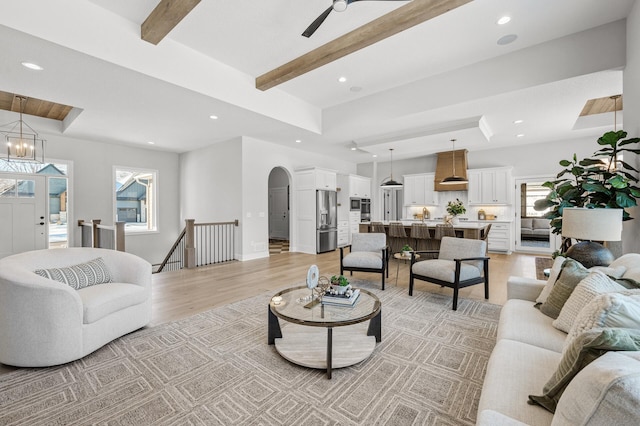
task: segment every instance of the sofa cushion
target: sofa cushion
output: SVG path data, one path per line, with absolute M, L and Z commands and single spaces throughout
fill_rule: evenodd
M 533 219 L 531 218 L 521 218 L 521 228 L 532 230 L 533 228 Z
M 538 218 L 534 218 L 532 221 L 532 228 L 535 230 L 544 230 L 548 232 L 549 232 L 550 228 L 550 220 L 548 219 Z
M 591 363 L 575 376 L 565 390 L 563 395 L 558 404 L 552 424 L 560 426 L 579 425 L 600 425 L 633 426 L 638 425 L 640 417 L 640 352 L 608 352 Z
M 558 329 L 567 333 L 569 332 L 573 323 L 580 312 L 593 298 L 600 294 L 608 292 L 624 290 L 626 288 L 611 279 L 601 271 L 596 270 L 589 273 L 590 274 L 578 284 L 564 305 L 557 319 L 553 322 L 553 326 Z
M 497 342 L 489 359 L 478 408 L 480 413 L 486 409 L 490 409 L 529 425 L 549 425 L 552 420 L 552 414 L 540 406 L 530 405 L 526 403 L 528 396 L 537 389 L 542 389 L 546 381 L 554 372 L 561 358 L 561 354 L 524 343 L 511 340 L 504 339 Z
M 554 261 L 546 284 L 544 288 L 536 300 L 536 302 L 541 304 L 546 301 L 560 273 L 563 264 L 566 258 L 562 256 L 557 256 Z
M 576 318 L 569 332 L 564 345 L 565 350 L 570 345 L 572 340 L 582 333 L 593 328 L 604 328 L 608 327 L 629 328 L 640 328 L 640 290 L 625 290 L 621 292 L 615 292 L 600 294 L 590 301 L 580 312 Z
M 78 293 L 82 301 L 83 313 L 83 324 L 89 324 L 95 322 L 107 316 L 112 313 L 119 311 L 128 307 L 137 305 L 146 301 L 149 296 L 148 291 L 143 287 L 138 285 L 125 283 L 111 283 L 107 286 L 92 286 L 81 289 Z
M 562 352 L 563 347 L 567 334 L 553 327 L 552 324 L 553 319 L 543 314 L 529 301 L 515 299 L 511 299 L 506 302 L 501 311 L 497 334 L 497 339 L 508 339 L 530 344 L 536 346 L 557 352 Z
M 100 257 L 87 262 L 65 267 L 44 269 L 36 269 L 34 272 L 42 277 L 66 284 L 77 290 L 89 286 L 111 282 L 111 275 L 102 258 Z
M 551 318 L 556 319 L 560 313 L 562 308 L 579 282 L 587 276 L 589 271 L 577 261 L 569 258 L 563 264 L 560 274 L 549 295 L 546 301 L 540 305 L 540 311 Z
M 557 404 L 567 386 L 576 374 L 596 359 L 609 351 L 633 351 L 640 350 L 640 330 L 617 328 L 609 328 L 603 329 L 597 328 L 586 331 L 575 338 L 564 353 L 556 370 L 542 389 L 543 395 L 529 395 L 529 402 L 542 406 L 551 412 L 555 412 Z
M 609 266 L 612 267 L 624 266 L 626 270 L 622 278 L 633 280 L 636 282 L 640 282 L 640 254 L 636 253 L 627 253 L 612 262 Z M 624 282 L 620 284 L 625 285 Z

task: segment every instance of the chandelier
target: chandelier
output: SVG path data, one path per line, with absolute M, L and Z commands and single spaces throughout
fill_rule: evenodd
M 40 138 L 37 132 L 23 120 L 23 113 L 27 98 L 23 96 L 17 96 L 20 102 L 19 120 L 4 125 L 0 127 L 0 132 L 4 135 L 6 142 L 6 161 L 12 161 L 33 162 L 44 163 L 44 154 L 45 140 Z

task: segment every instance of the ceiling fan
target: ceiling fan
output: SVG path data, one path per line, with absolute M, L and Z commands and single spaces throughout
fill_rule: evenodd
M 316 18 L 306 30 L 301 35 L 307 38 L 314 34 L 314 33 L 325 20 L 331 12 L 333 10 L 340 12 L 345 11 L 348 5 L 355 2 L 365 0 L 332 0 L 332 5 Z M 406 0 L 376 0 L 379 1 L 408 1 Z M 375 0 L 366 0 L 369 1 L 377 1 Z

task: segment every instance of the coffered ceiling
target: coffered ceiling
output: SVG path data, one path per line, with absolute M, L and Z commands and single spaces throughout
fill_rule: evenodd
M 159 0 L 70 0 L 63 2 L 24 0 L 0 4 L 0 90 L 77 107 L 62 127 L 39 122 L 37 131 L 76 138 L 137 145 L 183 152 L 241 135 L 364 163 L 394 147 L 394 160 L 447 150 L 450 139 L 457 138 L 457 148 L 473 150 L 597 136 L 612 126 L 613 114 L 606 111 L 581 122 L 580 114 L 587 101 L 622 93 L 622 70 L 625 64 L 625 20 L 635 0 L 518 0 L 474 0 L 264 91 L 256 89 L 257 78 L 408 4 L 402 1 L 363 1 L 350 4 L 345 12 L 333 12 L 310 38 L 300 36 L 303 30 L 332 3 L 328 0 L 271 0 L 199 1 L 156 45 L 141 39 L 141 27 Z M 37 72 L 20 66 L 24 60 L 40 64 L 44 69 Z M 497 25 L 496 20 L 504 15 L 511 17 L 509 24 Z M 0 111 L 0 123 L 10 121 L 11 113 Z M 351 151 L 354 142 L 360 149 Z

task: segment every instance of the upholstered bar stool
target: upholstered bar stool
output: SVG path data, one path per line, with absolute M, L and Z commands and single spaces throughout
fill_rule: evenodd
M 431 238 L 430 232 L 427 225 L 423 223 L 412 223 L 410 237 L 415 241 L 415 245 L 413 247 L 415 251 L 424 250 L 430 250 L 431 248 L 429 242 Z
M 400 222 L 390 222 L 389 227 L 389 234 L 390 246 L 393 253 L 399 252 L 403 246 L 408 241 L 404 225 Z
M 450 224 L 436 224 L 435 232 L 434 235 L 434 239 L 439 240 L 440 240 L 444 237 L 450 236 L 451 237 L 456 237 L 455 231 L 453 226 Z
M 385 233 L 385 228 L 382 222 L 371 222 L 370 227 L 370 232 L 373 233 Z

